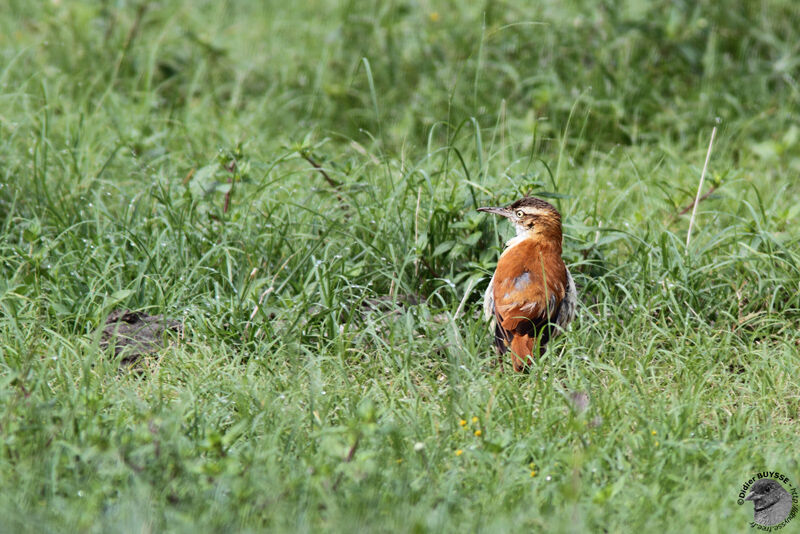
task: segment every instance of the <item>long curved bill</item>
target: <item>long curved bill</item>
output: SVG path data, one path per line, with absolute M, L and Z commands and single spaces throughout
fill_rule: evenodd
M 511 210 L 505 207 L 479 207 L 478 211 L 499 215 L 505 217 L 511 217 Z

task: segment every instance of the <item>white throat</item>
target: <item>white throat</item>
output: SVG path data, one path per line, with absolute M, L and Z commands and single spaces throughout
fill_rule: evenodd
M 506 247 L 511 247 L 526 239 L 534 237 L 533 233 L 531 230 L 520 225 L 514 225 L 517 234 L 506 242 Z
M 523 230 L 521 231 L 518 229 L 517 235 L 509 239 L 505 244 L 505 248 L 504 252 L 512 248 L 523 241 L 533 238 L 533 234 L 531 232 Z

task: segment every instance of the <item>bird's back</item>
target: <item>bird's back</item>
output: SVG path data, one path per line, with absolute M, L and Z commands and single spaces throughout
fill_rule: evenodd
M 556 333 L 555 324 L 563 328 L 574 317 L 575 301 L 574 283 L 561 257 L 560 243 L 554 244 L 543 243 L 533 239 L 510 240 L 509 245 L 500 257 L 492 282 L 491 293 L 496 324 L 496 341 L 501 354 L 511 349 L 515 369 L 519 370 L 533 352 L 538 338 L 540 347 L 544 347 L 550 337 Z M 566 306 L 567 310 L 561 311 Z

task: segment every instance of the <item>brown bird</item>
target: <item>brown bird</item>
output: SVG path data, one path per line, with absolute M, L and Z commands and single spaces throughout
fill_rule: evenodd
M 500 355 L 510 350 L 514 371 L 521 371 L 530 364 L 535 350 L 541 355 L 548 341 L 562 331 L 575 316 L 577 295 L 574 282 L 562 258 L 562 229 L 560 213 L 549 203 L 537 198 L 525 197 L 506 207 L 482 207 L 479 211 L 500 215 L 509 219 L 516 229 L 516 235 L 506 243 L 484 297 L 484 310 L 487 320 L 495 319 L 495 344 Z

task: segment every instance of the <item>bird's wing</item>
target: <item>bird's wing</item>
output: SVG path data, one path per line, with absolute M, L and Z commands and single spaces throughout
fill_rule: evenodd
M 577 305 L 578 301 L 576 287 L 568 268 L 566 268 L 566 290 L 564 298 L 560 305 L 558 313 L 555 319 L 556 324 L 563 329 L 566 329 L 567 325 L 575 318 Z
M 489 283 L 484 295 L 484 318 L 488 321 L 494 317 L 495 310 L 494 309 L 494 274 Z

